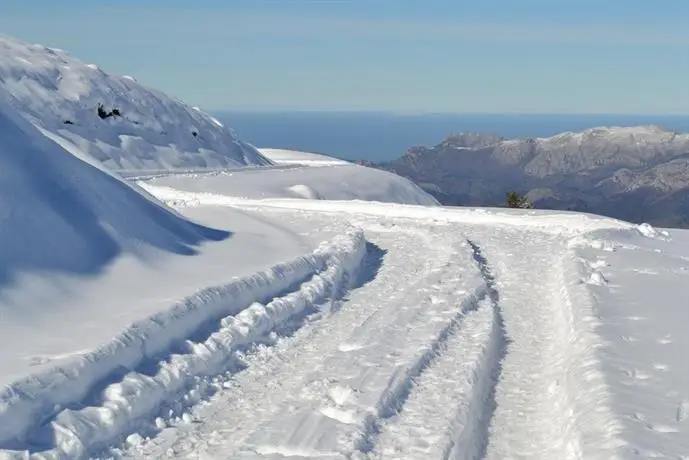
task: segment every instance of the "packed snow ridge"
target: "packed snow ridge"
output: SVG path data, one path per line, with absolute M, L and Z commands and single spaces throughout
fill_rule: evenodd
M 83 63 L 63 51 L 38 45 L 30 45 L 13 38 L 0 35 L 0 88 L 9 95 L 11 104 L 26 118 L 70 151 L 78 155 L 103 164 L 111 169 L 123 170 L 233 167 L 271 164 L 254 147 L 238 139 L 233 132 L 209 115 L 157 91 L 138 84 L 132 77 L 109 75 L 97 66 Z

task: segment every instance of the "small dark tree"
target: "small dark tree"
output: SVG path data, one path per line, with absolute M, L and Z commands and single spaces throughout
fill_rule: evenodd
M 517 192 L 511 191 L 506 194 L 506 203 L 507 207 L 511 208 L 515 208 L 530 209 L 534 207 L 525 196 L 519 195 Z
M 114 108 L 111 112 L 112 116 L 115 116 L 120 117 L 121 115 L 121 113 L 119 109 L 118 108 Z
M 197 137 L 198 136 L 198 132 L 194 131 L 191 132 L 193 133 L 191 133 L 193 137 Z

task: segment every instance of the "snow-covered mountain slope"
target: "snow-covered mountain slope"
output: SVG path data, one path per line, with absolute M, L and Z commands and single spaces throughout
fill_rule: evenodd
M 207 114 L 173 99 L 162 93 L 138 84 L 133 78 L 109 75 L 95 65 L 83 63 L 61 50 L 27 44 L 13 38 L 0 35 L 0 88 L 9 94 L 13 105 L 23 116 L 54 137 L 69 150 L 93 159 L 112 169 L 149 169 L 232 167 L 270 164 L 253 146 L 239 140 L 232 131 Z M 103 120 L 98 111 L 98 104 L 102 104 Z
M 227 232 L 213 230 L 187 221 L 154 201 L 143 196 L 131 186 L 101 170 L 78 159 L 47 138 L 16 112 L 4 89 L 0 88 L 0 241 L 0 289 L 6 287 L 18 274 L 53 271 L 94 276 L 120 254 L 126 253 L 144 257 L 149 248 L 179 254 L 193 254 L 199 244 L 207 240 L 221 240 L 228 236 Z
M 263 148 L 258 149 L 263 155 L 277 164 L 292 165 L 321 166 L 342 165 L 351 164 L 350 162 L 321 154 L 285 149 Z

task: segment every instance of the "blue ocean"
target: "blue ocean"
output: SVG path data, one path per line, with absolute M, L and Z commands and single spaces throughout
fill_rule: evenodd
M 399 115 L 382 113 L 301 112 L 215 112 L 214 116 L 237 131 L 241 138 L 259 147 L 286 148 L 321 153 L 349 160 L 387 161 L 403 155 L 412 146 L 431 146 L 437 144 L 450 134 L 460 132 L 480 132 L 497 134 L 508 138 L 521 137 L 544 137 L 567 131 L 577 131 L 600 126 L 628 126 L 655 124 L 667 129 L 682 132 L 689 132 L 689 116 L 599 115 L 491 115 L 448 114 L 428 115 Z

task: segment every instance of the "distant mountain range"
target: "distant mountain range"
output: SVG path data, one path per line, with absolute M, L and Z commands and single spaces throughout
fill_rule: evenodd
M 658 226 L 689 227 L 689 135 L 666 130 L 657 126 L 601 127 L 578 132 L 568 132 L 545 138 L 506 139 L 491 134 L 477 133 L 453 134 L 434 147 L 413 147 L 397 160 L 373 165 L 412 179 L 446 205 L 497 206 L 504 205 L 507 191 L 515 191 L 527 195 L 537 208 L 564 209 L 597 213 L 636 222 L 648 222 Z

